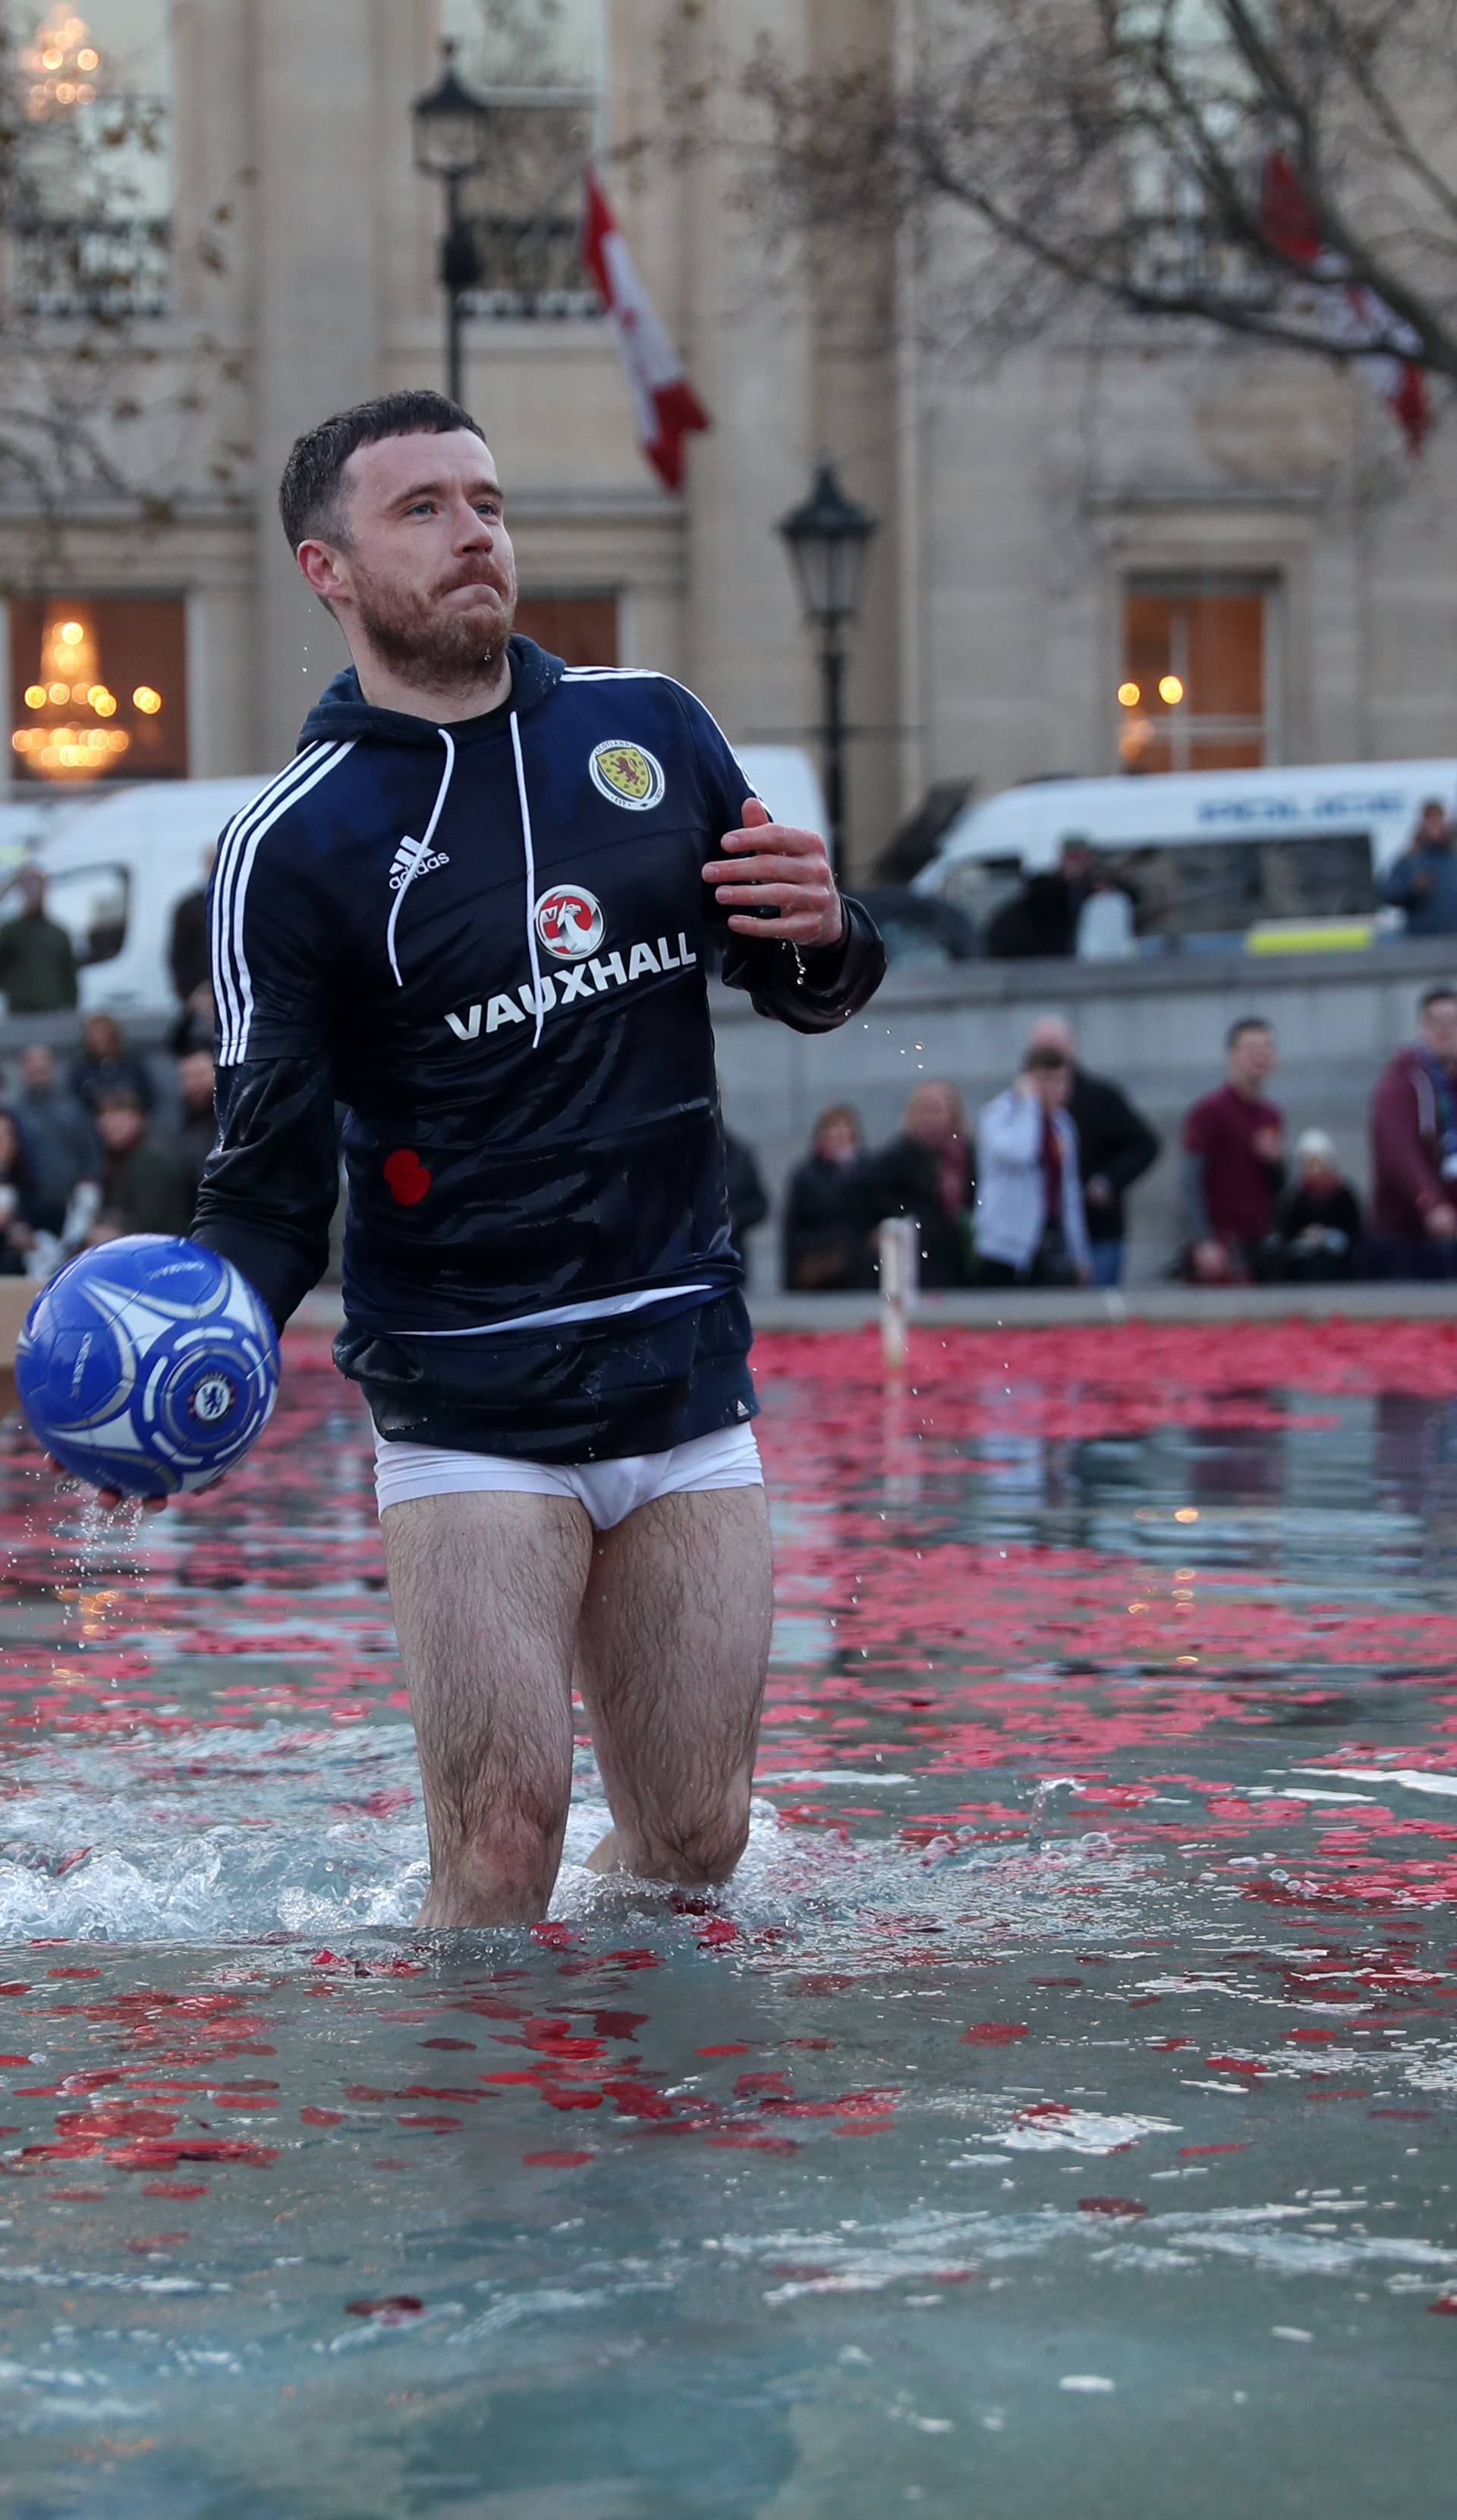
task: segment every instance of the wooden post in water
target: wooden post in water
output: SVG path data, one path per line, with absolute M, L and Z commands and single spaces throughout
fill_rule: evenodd
M 919 1228 L 915 1218 L 890 1218 L 879 1224 L 877 1238 L 879 1262 L 880 1316 L 883 1361 L 888 1372 L 898 1371 L 905 1362 L 908 1322 L 919 1288 Z

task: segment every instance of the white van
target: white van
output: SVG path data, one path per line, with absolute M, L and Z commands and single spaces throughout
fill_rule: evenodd
M 80 965 L 79 993 L 82 1010 L 104 1009 L 132 1018 L 167 1015 L 176 1009 L 167 958 L 173 913 L 179 900 L 200 885 L 205 855 L 230 820 L 267 784 L 263 778 L 242 778 L 150 784 L 96 791 L 54 813 L 27 854 L 48 877 L 47 912 L 70 932 Z M 745 746 L 737 754 L 748 779 L 777 819 L 823 830 L 824 797 L 810 755 L 789 746 Z M 16 910 L 13 865 L 0 871 L 0 922 Z
M 200 887 L 205 853 L 228 822 L 266 783 L 253 777 L 227 780 L 157 783 L 93 792 L 57 815 L 28 856 L 48 876 L 47 913 L 69 930 L 80 967 L 79 995 L 83 1011 L 104 1009 L 132 1017 L 176 1012 L 167 957 L 173 911 L 181 897 Z M 12 880 L 0 897 L 0 921 L 11 916 L 17 906 Z
M 968 807 L 948 830 L 937 856 L 916 878 L 916 890 L 947 896 L 983 924 L 1027 876 L 1055 867 L 1063 840 L 1081 836 L 1105 858 L 1140 903 L 1144 931 L 1189 945 L 1240 936 L 1266 922 L 1369 919 L 1377 908 L 1381 878 L 1409 841 L 1424 801 L 1435 797 L 1457 819 L 1457 759 L 1438 759 L 1033 782 Z

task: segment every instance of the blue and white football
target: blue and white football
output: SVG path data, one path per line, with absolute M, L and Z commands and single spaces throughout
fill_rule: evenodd
M 93 1485 L 143 1498 L 205 1486 L 239 1459 L 266 1424 L 278 1394 L 279 1359 L 276 1331 L 260 1298 L 231 1261 L 188 1239 L 140 1234 L 103 1244 L 78 1255 L 42 1290 L 31 1307 L 17 1349 L 16 1373 L 20 1401 L 34 1435 L 65 1468 Z

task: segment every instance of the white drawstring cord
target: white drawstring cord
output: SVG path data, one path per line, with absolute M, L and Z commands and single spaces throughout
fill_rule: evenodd
M 536 898 L 536 875 L 531 818 L 517 717 L 513 709 L 509 719 L 522 830 L 526 882 L 526 939 L 532 981 L 536 1019 L 532 1046 L 535 1050 L 541 1042 L 545 1010 L 545 995 L 540 967 L 535 920 Z
M 445 766 L 429 820 L 418 851 L 403 878 L 392 906 L 386 932 L 387 954 L 397 986 L 404 986 L 396 955 L 395 935 L 401 905 L 413 879 L 426 860 L 452 780 L 456 754 L 454 740 L 445 728 L 437 728 L 446 751 Z

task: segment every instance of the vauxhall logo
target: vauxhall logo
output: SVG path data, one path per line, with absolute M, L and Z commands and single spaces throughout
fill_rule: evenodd
M 654 944 L 640 941 L 629 947 L 626 961 L 617 949 L 541 976 L 539 990 L 530 982 L 522 983 L 515 994 L 500 993 L 470 1007 L 464 1015 L 451 1011 L 444 1019 L 459 1040 L 468 1043 L 508 1025 L 527 1022 L 558 1006 L 565 1007 L 642 978 L 696 966 L 697 958 L 683 932 L 678 933 L 676 954 L 661 935 Z

